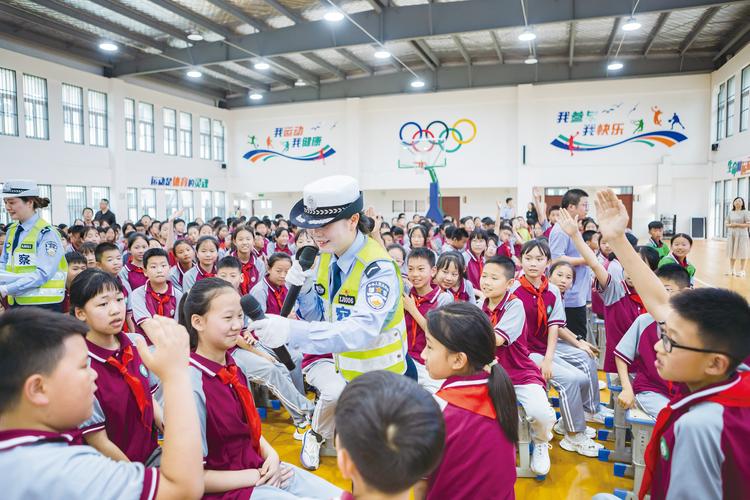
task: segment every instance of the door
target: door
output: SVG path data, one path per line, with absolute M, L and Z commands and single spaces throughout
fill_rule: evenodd
M 633 199 L 633 194 L 618 194 L 618 198 L 621 200 L 627 211 L 629 217 L 628 222 L 628 228 L 632 228 L 632 221 Z
M 441 198 L 441 202 L 442 208 L 444 215 L 450 215 L 457 222 L 460 218 L 460 196 L 445 196 Z

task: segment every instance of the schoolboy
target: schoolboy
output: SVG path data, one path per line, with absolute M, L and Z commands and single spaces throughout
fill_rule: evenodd
M 146 284 L 134 290 L 130 297 L 133 313 L 133 318 L 137 332 L 141 332 L 140 324 L 147 319 L 157 315 L 172 318 L 179 320 L 179 306 L 182 296 L 182 292 L 172 285 L 169 275 L 170 269 L 167 252 L 160 248 L 153 248 L 145 251 L 143 259 L 145 276 L 149 279 Z
M 653 221 L 648 224 L 649 239 L 647 245 L 657 250 L 660 259 L 665 257 L 670 254 L 670 249 L 666 242 L 662 241 L 664 227 L 662 222 L 658 221 Z
M 63 313 L 68 313 L 70 309 L 69 297 L 71 284 L 76 277 L 87 268 L 86 258 L 78 252 L 74 251 L 70 251 L 65 254 L 65 258 L 68 266 L 65 289 L 66 287 L 65 297 L 63 301 L 62 310 Z
M 453 227 L 446 230 L 446 235 L 448 242 L 450 246 L 449 250 L 455 251 L 462 252 L 466 249 L 466 244 L 469 238 L 469 234 L 466 229 L 461 227 L 457 227 L 453 226 Z

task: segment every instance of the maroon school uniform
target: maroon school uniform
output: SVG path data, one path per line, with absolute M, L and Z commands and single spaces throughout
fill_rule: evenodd
M 457 291 L 451 288 L 446 291 L 452 294 L 455 302 L 460 302 L 458 301 L 475 303 L 475 298 L 471 295 L 468 292 L 466 284 L 467 280 L 459 277 L 459 282 Z
M 488 393 L 488 373 L 481 373 L 476 375 L 449 377 L 435 396 L 443 410 L 446 431 L 445 446 L 441 463 L 429 477 L 427 500 L 458 499 L 513 499 L 516 478 L 515 457 L 515 443 L 509 441 L 497 421 L 494 407 Z
M 546 389 L 546 383 L 537 365 L 530 359 L 527 344 L 525 329 L 525 312 L 522 301 L 508 292 L 494 310 L 489 309 L 489 299 L 485 299 L 482 305 L 482 310 L 488 317 L 494 328 L 494 332 L 505 339 L 505 343 L 496 350 L 496 358 L 508 374 L 514 386 L 532 384 L 538 384 Z
M 152 395 L 159 387 L 156 378 L 149 379 L 149 372 L 143 363 L 135 345 L 126 334 L 121 333 L 117 335 L 121 347 L 115 351 L 99 347 L 86 339 L 91 368 L 97 372 L 94 412 L 92 416 L 81 428 L 83 435 L 105 429 L 109 440 L 113 443 L 132 461 L 145 463 L 158 446 L 156 431 L 154 425 L 154 413 Z
M 507 241 L 498 246 L 497 251 L 497 255 L 504 256 L 508 258 L 512 258 L 515 254 L 514 249 L 510 244 L 511 243 Z
M 289 290 L 284 286 L 276 287 L 270 283 L 266 276 L 263 280 L 268 290 L 266 304 L 266 314 L 272 314 L 279 315 L 283 306 L 285 300 Z
M 291 257 L 295 256 L 294 255 L 289 245 L 287 244 L 286 246 L 282 247 L 278 245 L 275 245 L 274 250 L 274 252 L 278 252 L 283 253 L 290 256 Z
M 408 340 L 408 354 L 417 362 L 424 365 L 424 361 L 420 355 L 426 344 L 426 339 L 424 331 L 413 318 L 411 314 L 405 311 L 404 317 Z M 414 299 L 416 307 L 423 316 L 440 305 L 438 299 L 443 293 L 439 286 L 434 285 L 429 293 L 423 296 L 419 296 L 414 288 L 411 289 L 409 295 Z M 450 295 L 445 293 L 443 302 L 446 302 Z
M 144 269 L 136 266 L 130 262 L 128 262 L 122 267 L 125 271 L 126 280 L 130 286 L 130 289 L 133 290 L 142 286 L 147 282 L 148 278 L 146 277 Z
M 172 281 L 166 281 L 167 288 L 164 293 L 158 293 L 151 288 L 150 282 L 132 292 L 131 299 L 133 318 L 138 333 L 144 333 L 140 325 L 146 320 L 158 315 L 179 320 L 178 305 L 183 294 L 174 287 Z
M 510 291 L 514 295 L 523 303 L 526 316 L 526 339 L 529 352 L 546 355 L 548 338 L 548 330 L 550 326 L 565 327 L 566 320 L 563 301 L 556 286 L 550 284 L 546 277 L 542 275 L 542 282 L 538 290 L 529 282 L 525 276 L 521 276 Z
M 484 252 L 478 257 L 474 255 L 471 251 L 467 250 L 466 252 L 467 258 L 465 258 L 466 264 L 466 276 L 472 284 L 475 289 L 480 289 L 480 279 L 483 271 L 484 263 Z
M 638 294 L 623 281 L 614 281 L 610 275 L 607 283 L 603 288 L 599 287 L 597 291 L 601 295 L 605 308 L 604 318 L 606 339 L 606 350 L 603 371 L 616 374 L 616 367 L 614 351 L 620 340 L 638 316 L 646 311 Z
M 259 282 L 260 274 L 255 255 L 254 254 L 250 256 L 248 261 L 244 263 L 241 262 L 242 269 L 241 267 L 242 280 L 240 284 L 240 291 L 243 296 L 249 293 L 250 290 Z M 232 255 L 239 259 L 236 250 Z

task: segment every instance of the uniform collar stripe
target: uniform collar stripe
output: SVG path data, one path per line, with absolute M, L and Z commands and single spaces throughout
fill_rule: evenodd
M 4 450 L 13 448 L 17 446 L 29 444 L 42 440 L 47 439 L 49 436 L 39 435 L 26 435 L 14 438 L 8 439 L 4 441 L 0 441 L 0 450 Z M 66 441 L 71 442 L 73 441 L 73 436 L 69 434 L 60 434 L 59 436 L 65 439 Z
M 448 388 L 468 386 L 479 386 L 488 384 L 488 379 L 480 379 L 478 380 L 469 380 L 457 381 L 447 384 L 442 388 Z
M 107 361 L 103 358 L 99 356 L 98 356 L 89 350 L 88 353 L 89 356 L 97 361 L 98 361 L 103 363 Z
M 211 370 L 202 364 L 191 357 L 189 360 L 190 364 L 212 377 L 216 376 L 216 373 Z
M 700 398 L 721 392 L 730 388 L 737 384 L 742 380 L 738 377 L 728 383 L 719 386 L 715 386 L 704 390 L 698 391 L 682 399 L 671 406 L 673 409 L 677 409 L 694 400 Z

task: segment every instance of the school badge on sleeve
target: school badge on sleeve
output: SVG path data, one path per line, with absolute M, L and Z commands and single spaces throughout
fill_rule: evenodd
M 660 453 L 663 460 L 668 461 L 670 457 L 670 450 L 665 438 L 662 435 L 660 442 Z
M 388 285 L 381 281 L 374 281 L 367 284 L 366 289 L 366 303 L 372 308 L 376 310 L 382 309 L 385 305 L 390 289 Z
M 139 370 L 140 374 L 145 378 L 148 378 L 149 374 L 149 373 L 145 365 L 141 364 L 140 363 Z

